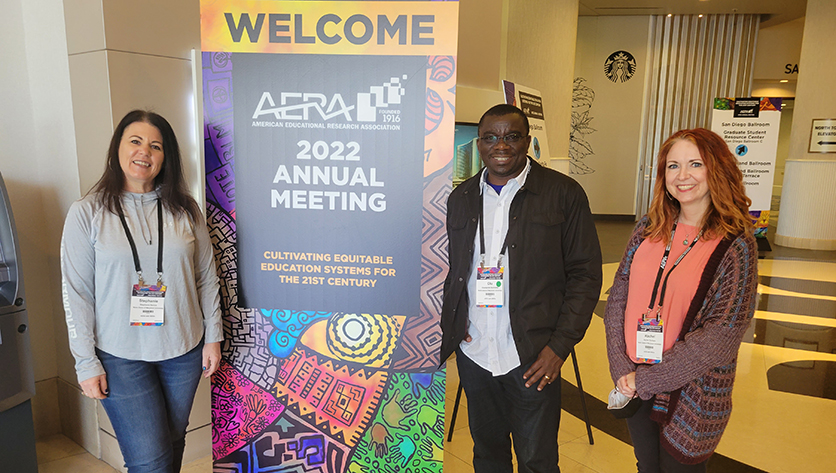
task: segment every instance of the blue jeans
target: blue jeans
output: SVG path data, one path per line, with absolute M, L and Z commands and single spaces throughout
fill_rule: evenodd
M 97 349 L 97 354 L 106 372 L 109 394 L 101 402 L 112 424 L 129 473 L 176 473 L 180 471 L 185 443 L 186 430 L 193 402 L 202 371 L 202 352 L 203 342 L 187 353 L 172 359 L 155 362 L 136 361 L 116 357 Z
M 543 391 L 538 391 L 536 385 L 526 389 L 523 375 L 530 364 L 518 367 L 506 374 L 495 377 L 468 358 L 458 349 L 456 357 L 460 380 L 467 397 L 468 413 L 471 434 L 474 442 L 474 455 L 473 464 L 475 473 L 511 473 L 513 469 L 511 452 L 512 444 L 517 457 L 519 473 L 559 473 L 557 436 L 561 411 L 561 384 L 559 380 L 544 387 Z

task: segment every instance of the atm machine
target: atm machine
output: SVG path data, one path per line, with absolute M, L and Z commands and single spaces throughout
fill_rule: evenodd
M 28 321 L 20 256 L 19 242 L 5 184 L 0 173 L 0 471 L 20 473 L 37 473 L 37 463 L 31 401 L 35 393 L 34 377 L 28 327 Z

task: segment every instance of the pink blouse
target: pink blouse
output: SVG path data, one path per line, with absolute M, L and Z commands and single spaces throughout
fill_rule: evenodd
M 689 306 L 699 284 L 700 277 L 709 258 L 719 242 L 719 237 L 708 241 L 701 238 L 675 269 L 669 278 L 661 314 L 664 330 L 664 352 L 672 347 L 680 332 Z M 637 325 L 648 308 L 657 274 L 666 246 L 662 241 L 651 241 L 646 239 L 639 246 L 634 257 L 630 271 L 629 288 L 624 327 L 627 354 L 633 362 L 637 362 L 636 351 Z M 655 315 L 665 277 L 674 265 L 677 258 L 688 248 L 683 242 L 687 237 L 688 245 L 698 233 L 697 227 L 681 224 L 677 226 L 667 263 L 659 287 L 654 309 L 651 313 Z

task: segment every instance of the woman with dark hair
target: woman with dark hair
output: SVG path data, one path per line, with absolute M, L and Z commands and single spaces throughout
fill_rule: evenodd
M 129 473 L 179 472 L 185 445 L 185 431 L 201 372 L 207 378 L 219 367 L 222 332 L 218 287 L 211 242 L 197 203 L 187 194 L 177 139 L 167 120 L 152 112 L 137 110 L 128 113 L 116 127 L 109 147 L 105 172 L 90 192 L 71 206 L 65 224 L 61 248 L 61 262 L 66 320 L 79 383 L 85 396 L 100 400 L 111 421 Z
M 747 199 L 737 161 L 722 138 L 707 129 L 679 130 L 663 144 L 658 159 L 653 199 L 649 212 L 636 226 L 614 279 L 606 307 L 605 320 L 610 371 L 618 393 L 641 399 L 638 411 L 627 420 L 640 472 L 703 472 L 729 420 L 738 349 L 755 309 L 757 281 L 757 250 L 748 209 L 751 201 Z

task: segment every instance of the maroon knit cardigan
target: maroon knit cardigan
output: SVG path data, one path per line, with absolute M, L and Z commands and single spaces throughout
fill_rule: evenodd
M 757 247 L 754 237 L 747 233 L 734 238 L 722 240 L 709 258 L 690 306 L 678 341 L 665 354 L 661 363 L 653 365 L 637 365 L 627 356 L 624 335 L 624 317 L 627 301 L 630 271 L 634 255 L 642 241 L 647 221 L 646 216 L 636 226 L 616 274 L 609 295 L 604 319 L 611 376 L 614 382 L 630 372 L 636 371 L 636 386 L 639 396 L 644 400 L 655 399 L 651 418 L 660 424 L 662 446 L 682 464 L 695 464 L 707 460 L 716 448 L 729 419 L 732 405 L 732 389 L 735 376 L 737 352 L 755 309 L 757 289 Z

